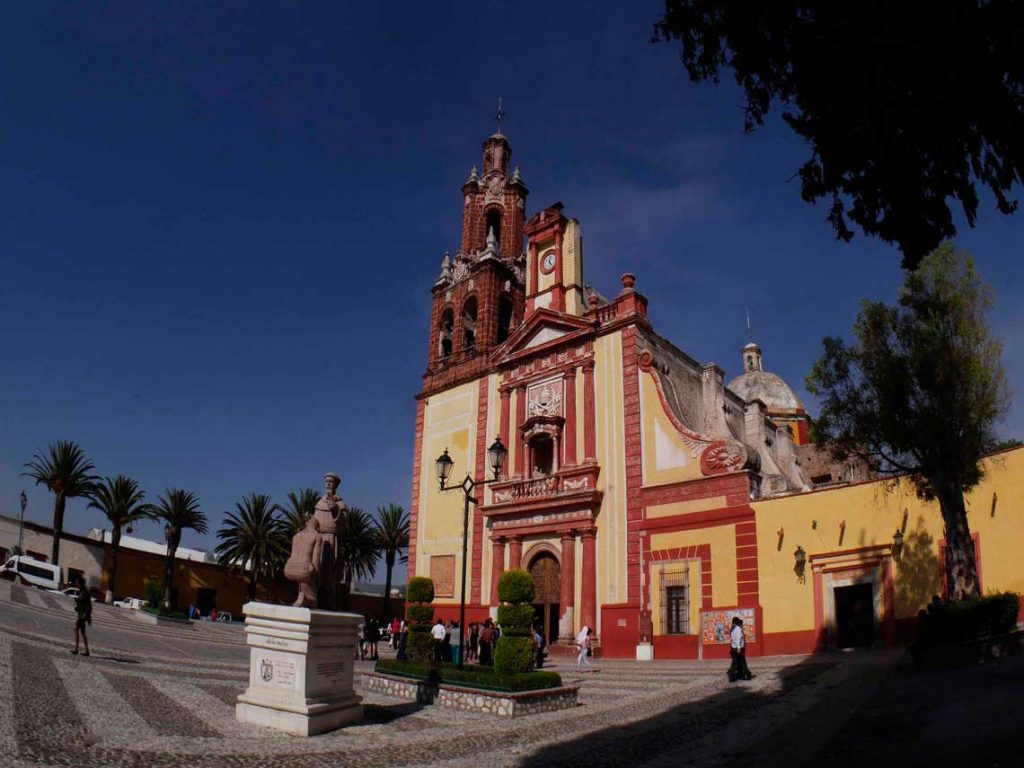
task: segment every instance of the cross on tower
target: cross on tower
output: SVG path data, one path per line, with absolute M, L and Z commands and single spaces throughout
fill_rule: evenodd
M 500 127 L 502 119 L 505 115 L 502 104 L 502 99 L 499 95 L 498 100 L 498 104 L 496 116 L 497 129 L 497 133 L 500 133 L 501 129 Z

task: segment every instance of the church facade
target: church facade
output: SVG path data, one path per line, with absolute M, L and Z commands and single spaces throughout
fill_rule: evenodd
M 497 437 L 510 451 L 499 478 L 476 488 L 468 524 L 465 598 L 468 622 L 496 615 L 498 577 L 507 568 L 526 568 L 536 579 L 536 619 L 552 644 L 568 644 L 582 626 L 592 627 L 604 656 L 648 658 L 720 658 L 728 655 L 727 628 L 733 614 L 743 616 L 751 655 L 794 652 L 896 641 L 907 633 L 918 608 L 941 589 L 941 519 L 936 505 L 920 502 L 906 482 L 872 482 L 854 466 L 836 467 L 808 446 L 809 415 L 785 381 L 763 369 L 761 349 L 752 342 L 741 350 L 743 372 L 727 384 L 722 367 L 698 362 L 656 332 L 633 274 L 625 274 L 614 296 L 603 296 L 584 282 L 581 226 L 557 204 L 526 217 L 527 190 L 506 138 L 498 132 L 484 141 L 482 169 L 474 168 L 462 188 L 462 237 L 455 258 L 445 255 L 433 292 L 427 368 L 417 402 L 412 481 L 409 573 L 434 579 L 437 615 L 457 619 L 461 592 L 464 495 L 440 491 L 434 461 L 446 450 L 454 462 L 452 485 L 468 474 L 478 483 L 493 480 L 486 449 Z M 1018 568 L 1009 535 L 1020 541 L 1023 491 L 1009 479 L 1024 468 L 1024 450 L 1001 455 L 970 500 L 986 510 L 970 520 L 986 578 L 982 588 L 1024 590 L 1024 569 Z M 997 505 L 1017 511 L 997 515 Z

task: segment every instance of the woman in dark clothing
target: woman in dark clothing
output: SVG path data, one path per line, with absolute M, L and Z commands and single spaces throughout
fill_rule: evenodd
M 78 592 L 75 608 L 76 613 L 75 632 L 75 644 L 72 654 L 79 654 L 79 635 L 84 645 L 84 651 L 81 655 L 90 656 L 88 640 L 86 632 L 86 624 L 91 624 L 91 597 L 89 593 L 83 576 L 79 575 L 76 581 Z
M 398 636 L 397 645 L 397 660 L 402 661 L 408 660 L 407 652 L 408 630 L 408 625 L 403 625 Z

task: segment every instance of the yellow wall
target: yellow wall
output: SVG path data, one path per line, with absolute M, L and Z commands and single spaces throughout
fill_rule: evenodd
M 691 559 L 676 561 L 651 563 L 647 577 L 650 588 L 651 601 L 650 606 L 654 636 L 664 634 L 661 619 L 661 589 L 662 567 L 664 567 L 664 575 L 668 576 L 686 571 L 689 571 L 688 586 L 690 634 L 698 634 L 700 626 L 699 615 L 701 607 L 702 581 L 701 563 L 699 559 Z
M 712 567 L 712 604 L 716 607 L 731 607 L 737 605 L 736 542 L 734 524 L 729 524 L 716 527 L 656 534 L 650 535 L 650 547 L 652 551 L 704 545 L 710 545 Z M 691 633 L 699 632 L 698 613 L 701 602 L 701 591 L 693 587 L 700 584 L 700 568 L 695 573 L 691 572 L 690 589 Z M 659 634 L 657 605 L 659 586 L 657 579 L 659 564 L 653 563 L 648 577 L 656 635 Z
M 906 510 L 905 545 L 899 562 L 893 569 L 896 618 L 911 618 L 939 589 L 939 545 L 943 528 L 938 502 L 921 502 L 908 480 L 872 482 L 752 503 L 756 512 L 760 579 L 760 601 L 764 609 L 764 629 L 770 633 L 814 628 L 813 578 L 810 563 L 815 556 L 873 545 L 890 545 L 897 528 L 903 528 Z M 1024 593 L 1024 569 L 1020 565 L 1019 545 L 1024 539 L 1024 495 L 1024 448 L 993 456 L 985 462 L 987 476 L 978 487 L 966 495 L 971 533 L 979 533 L 982 562 L 982 588 L 987 593 L 1006 590 Z M 794 572 L 794 552 L 799 544 L 808 554 L 805 583 L 800 583 Z M 845 519 L 846 529 L 841 543 L 839 523 Z M 784 532 L 781 550 L 777 531 L 782 528 Z M 998 495 L 993 515 L 993 494 Z

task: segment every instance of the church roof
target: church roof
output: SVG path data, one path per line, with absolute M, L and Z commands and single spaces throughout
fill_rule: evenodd
M 782 378 L 773 373 L 761 370 L 751 370 L 736 377 L 729 382 L 728 388 L 747 402 L 755 400 L 762 400 L 769 411 L 778 409 L 791 410 L 799 409 L 804 411 L 804 405 L 791 388 Z

